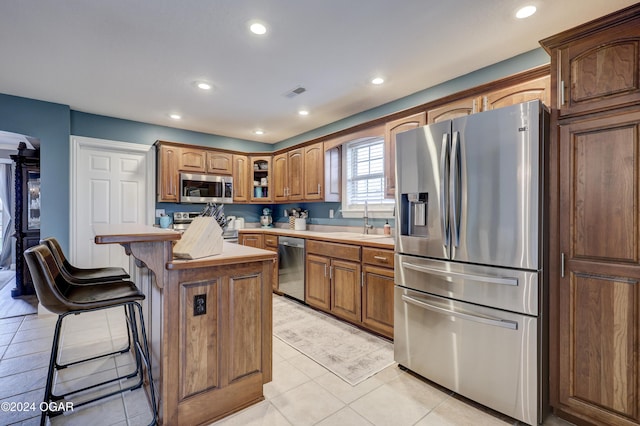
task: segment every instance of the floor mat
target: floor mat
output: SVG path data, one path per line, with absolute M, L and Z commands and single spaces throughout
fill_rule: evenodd
M 276 337 L 323 366 L 351 385 L 355 385 L 394 363 L 393 344 L 385 339 L 380 338 L 334 318 L 283 297 L 274 295 L 273 302 L 273 332 Z

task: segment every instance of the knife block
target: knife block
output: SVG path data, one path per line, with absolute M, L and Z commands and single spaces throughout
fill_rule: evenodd
M 173 254 L 175 258 L 192 259 L 196 259 L 216 255 L 221 253 L 223 244 L 222 229 L 213 217 L 195 217 L 180 239 L 173 248 Z

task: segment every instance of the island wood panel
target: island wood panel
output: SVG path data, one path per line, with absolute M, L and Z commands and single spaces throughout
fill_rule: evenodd
M 260 272 L 255 274 L 230 277 L 228 287 L 224 288 L 229 292 L 224 298 L 229 301 L 226 305 L 229 311 L 227 316 L 228 320 L 228 354 L 229 358 L 226 364 L 229 366 L 226 379 L 227 383 L 233 383 L 251 374 L 259 374 L 262 370 L 262 324 L 263 318 L 262 314 L 263 308 L 260 302 L 263 297 L 262 273 Z
M 218 279 L 202 281 L 181 283 L 180 322 L 180 330 L 181 340 L 180 345 L 183 349 L 180 354 L 180 369 L 181 373 L 180 386 L 180 400 L 187 397 L 219 386 L 218 348 L 219 344 L 218 339 L 219 335 L 218 310 L 220 285 Z M 206 314 L 194 316 L 194 301 L 196 296 L 205 298 Z

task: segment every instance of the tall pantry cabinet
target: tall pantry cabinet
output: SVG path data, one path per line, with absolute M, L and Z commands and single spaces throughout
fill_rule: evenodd
M 640 4 L 631 7 L 541 41 L 551 57 L 552 117 L 552 133 L 549 157 L 550 189 L 550 276 L 550 402 L 557 414 L 579 424 L 618 425 L 640 425 Z

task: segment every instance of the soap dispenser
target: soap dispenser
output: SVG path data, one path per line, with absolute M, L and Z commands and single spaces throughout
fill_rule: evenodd
M 388 219 L 387 219 L 384 225 L 383 231 L 384 229 L 384 235 L 390 236 L 391 234 L 391 228 L 389 222 L 388 224 Z

